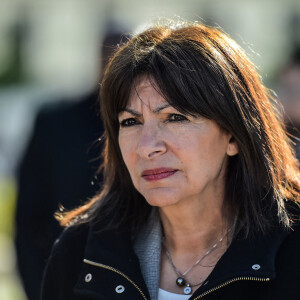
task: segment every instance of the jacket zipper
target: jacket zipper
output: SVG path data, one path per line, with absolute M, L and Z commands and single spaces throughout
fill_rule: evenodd
M 196 300 L 202 298 L 207 295 L 213 292 L 230 284 L 234 282 L 244 280 L 257 281 L 261 281 L 265 282 L 270 280 L 270 278 L 266 278 L 252 277 L 239 277 L 232 279 L 225 282 L 201 294 L 195 298 L 193 299 Z
M 144 300 L 148 300 L 147 298 L 142 291 L 138 285 L 133 281 L 125 274 L 118 270 L 110 266 L 105 265 L 100 263 L 94 262 L 86 259 L 82 260 L 87 264 L 98 267 L 106 269 L 114 272 L 120 275 L 129 281 L 139 292 L 142 296 Z
M 250 277 L 238 277 L 233 279 L 232 279 L 225 282 L 201 294 L 195 298 L 193 299 L 196 300 L 202 298 L 207 295 L 234 282 L 244 280 L 266 282 L 270 280 L 270 278 Z M 116 269 L 110 266 L 84 259 L 83 261 L 88 264 L 94 266 L 99 267 L 110 270 L 120 275 L 126 279 L 139 291 L 143 298 L 143 299 L 148 300 L 142 291 L 135 282 L 130 279 L 127 275 Z

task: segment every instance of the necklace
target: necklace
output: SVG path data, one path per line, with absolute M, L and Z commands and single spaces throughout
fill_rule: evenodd
M 202 281 L 199 283 L 195 284 L 191 284 L 186 281 L 185 276 L 196 266 L 206 257 L 214 250 L 217 248 L 217 247 L 224 239 L 227 236 L 234 226 L 232 226 L 222 237 L 205 252 L 205 254 L 196 261 L 195 261 L 193 265 L 186 270 L 186 271 L 182 273 L 177 269 L 172 260 L 170 253 L 167 248 L 166 246 L 165 239 L 163 240 L 163 244 L 165 248 L 166 252 L 165 252 L 169 262 L 176 274 L 177 274 L 176 285 L 180 287 L 185 287 L 184 289 L 184 293 L 188 295 L 189 294 L 191 293 L 193 287 L 200 285 L 204 282 Z

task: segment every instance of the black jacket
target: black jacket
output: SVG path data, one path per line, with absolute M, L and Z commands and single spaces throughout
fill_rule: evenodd
M 66 229 L 54 246 L 45 274 L 42 295 L 42 300 L 76 300 L 99 299 L 103 300 L 126 299 L 150 299 L 148 290 L 142 276 L 138 259 L 133 250 L 130 234 L 111 231 L 107 232 L 97 233 L 100 225 L 82 224 Z M 238 235 L 232 242 L 229 248 L 219 261 L 203 285 L 189 299 L 219 299 L 283 300 L 300 300 L 300 227 L 295 225 L 292 232 L 279 227 L 273 229 L 268 235 L 245 239 Z

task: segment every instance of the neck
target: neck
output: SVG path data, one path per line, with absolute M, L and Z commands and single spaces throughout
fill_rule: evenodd
M 165 237 L 165 242 L 171 252 L 177 255 L 179 255 L 187 253 L 198 256 L 200 252 L 204 252 L 219 240 L 229 230 L 230 222 L 224 218 L 222 211 L 222 206 L 215 202 L 211 201 L 209 205 L 191 205 L 190 203 L 186 205 L 179 205 L 179 207 L 164 207 L 159 210 Z M 225 238 L 223 243 L 227 244 L 227 239 Z

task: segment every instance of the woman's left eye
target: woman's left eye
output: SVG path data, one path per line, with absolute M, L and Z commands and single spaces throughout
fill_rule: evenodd
M 179 114 L 170 114 L 168 117 L 168 121 L 171 122 L 181 122 L 186 121 L 189 119 L 183 115 Z

